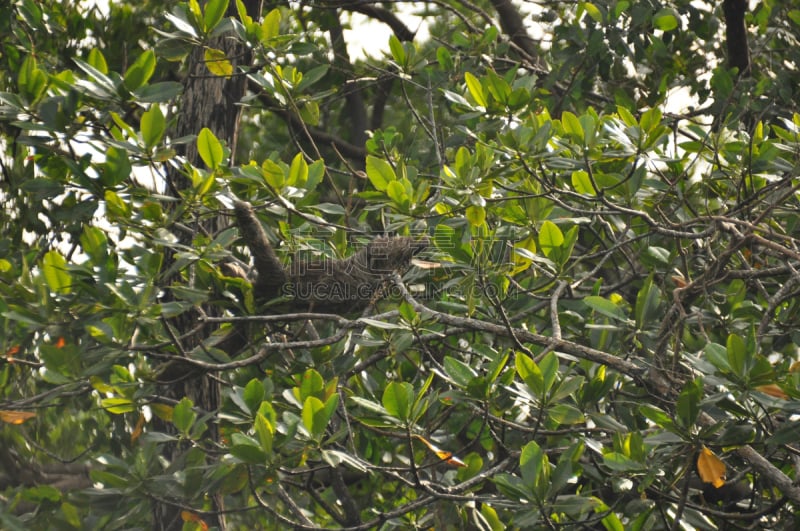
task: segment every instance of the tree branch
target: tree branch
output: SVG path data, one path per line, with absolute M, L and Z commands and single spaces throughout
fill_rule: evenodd
M 748 8 L 748 4 L 747 0 L 724 0 L 723 5 L 723 11 L 725 15 L 726 29 L 726 41 L 728 53 L 728 63 L 729 67 L 738 69 L 738 76 L 748 76 L 750 72 L 750 61 L 746 28 L 745 23 L 745 14 Z

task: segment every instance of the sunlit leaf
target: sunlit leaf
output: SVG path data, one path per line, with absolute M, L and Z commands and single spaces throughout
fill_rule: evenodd
M 465 72 L 464 76 L 467 87 L 470 94 L 477 104 L 485 108 L 488 106 L 485 93 L 479 79 L 469 72 Z
M 156 58 L 155 53 L 151 50 L 146 50 L 140 55 L 128 69 L 125 74 L 123 81 L 128 90 L 135 90 L 146 84 L 154 73 L 156 66 Z
M 166 131 L 166 121 L 159 105 L 151 105 L 149 109 L 143 113 L 140 123 L 140 129 L 143 142 L 147 148 L 152 148 L 160 143 Z
M 271 40 L 280 35 L 280 28 L 281 14 L 279 8 L 273 8 L 268 14 L 264 16 L 261 26 L 262 32 L 262 42 L 268 43 Z
M 185 397 L 174 407 L 172 421 L 176 428 L 181 432 L 186 433 L 195 421 L 197 416 L 193 409 L 194 403 L 189 399 Z
M 208 32 L 214 29 L 224 16 L 229 4 L 229 0 L 208 0 L 204 7 L 203 19 L 205 32 Z
M 377 191 L 386 191 L 389 183 L 397 179 L 395 172 L 391 165 L 386 161 L 370 155 L 366 157 L 366 170 L 367 176 Z
M 221 143 L 216 137 L 211 130 L 207 128 L 203 128 L 198 135 L 197 142 L 198 152 L 206 166 L 213 170 L 217 168 L 222 161 L 223 155 L 223 148 Z
M 559 227 L 549 220 L 545 220 L 542 225 L 539 231 L 539 246 L 546 257 L 550 257 L 556 249 L 560 249 L 564 242 L 564 237 L 562 232 Z
M 212 48 L 206 48 L 204 52 L 204 58 L 207 69 L 215 76 L 230 78 L 233 73 L 233 66 L 227 57 L 224 51 Z
M 72 281 L 71 276 L 67 268 L 67 264 L 65 259 L 57 250 L 51 250 L 46 253 L 42 260 L 42 271 L 49 288 L 56 293 L 70 293 Z

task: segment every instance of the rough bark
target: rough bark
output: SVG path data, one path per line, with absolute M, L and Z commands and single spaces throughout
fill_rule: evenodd
M 246 77 L 239 72 L 238 66 L 249 66 L 251 55 L 244 43 L 225 35 L 208 42 L 208 46 L 222 50 L 234 67 L 234 74 L 229 78 L 214 76 L 205 65 L 202 48 L 196 48 L 189 58 L 182 99 L 179 108 L 175 133 L 176 138 L 198 134 L 206 126 L 235 153 L 240 113 L 238 103 L 246 92 Z M 216 411 L 221 404 L 220 391 L 214 375 L 192 370 L 188 365 L 173 364 L 162 376 L 162 380 L 167 382 L 160 391 L 166 397 L 179 400 L 185 396 L 191 399 L 196 406 L 206 411 Z M 199 346 L 206 337 L 206 333 L 190 335 L 197 322 L 195 312 L 187 312 L 169 323 L 180 343 L 175 345 L 177 352 L 186 353 Z M 166 500 L 158 500 L 153 503 L 153 529 L 174 531 L 182 528 L 181 508 Z M 219 496 L 212 499 L 213 516 L 205 518 L 207 524 L 225 530 L 223 498 Z M 177 197 L 191 185 L 186 176 L 176 170 L 168 175 L 170 191 Z M 222 225 L 222 219 L 215 218 L 196 223 L 193 229 L 196 233 L 215 233 Z M 197 165 L 201 164 L 195 142 L 183 145 L 182 154 L 190 164 Z M 259 0 L 243 0 L 248 13 L 255 18 L 259 17 L 260 4 Z M 171 461 L 178 457 L 182 449 L 174 446 L 168 448 L 166 458 Z M 185 244 L 191 245 L 193 235 L 182 231 L 175 231 Z M 218 437 L 217 425 L 210 422 L 208 435 L 214 440 Z M 231 2 L 226 16 L 237 16 L 235 3 Z M 209 315 L 217 314 L 212 306 L 203 309 Z M 164 270 L 170 267 L 171 259 L 167 258 Z M 181 375 L 170 382 L 169 375 Z M 186 279 L 174 279 L 181 282 Z
M 732 68 L 738 68 L 738 76 L 748 76 L 750 72 L 750 61 L 747 34 L 745 23 L 745 15 L 748 8 L 748 4 L 747 0 L 725 0 L 723 3 L 723 11 L 725 16 L 726 28 L 726 41 L 728 56 L 728 66 Z
M 502 31 L 508 36 L 511 41 L 526 57 L 529 62 L 537 67 L 541 67 L 535 40 L 528 33 L 524 25 L 521 13 L 511 0 L 491 0 L 491 4 L 495 9 L 498 15 Z

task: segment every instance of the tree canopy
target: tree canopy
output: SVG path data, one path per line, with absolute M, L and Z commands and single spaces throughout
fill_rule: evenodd
M 264 3 L 251 0 L 109 2 L 107 9 L 80 2 L 17 0 L 0 9 L 0 527 L 4 529 L 679 529 L 792 528 L 800 519 L 800 332 L 800 10 L 788 2 L 439 0 L 406 3 L 339 0 Z M 358 42 L 365 21 L 385 29 L 382 42 Z

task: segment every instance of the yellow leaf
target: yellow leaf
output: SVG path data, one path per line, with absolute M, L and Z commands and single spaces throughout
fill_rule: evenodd
M 423 437 L 415 434 L 412 436 L 417 439 L 427 446 L 432 452 L 436 454 L 439 459 L 451 465 L 459 467 L 466 467 L 467 465 L 461 459 L 449 452 L 438 447 Z
M 221 77 L 230 78 L 233 73 L 233 67 L 222 50 L 211 48 L 205 48 L 204 57 L 208 70 L 213 74 Z
M 155 403 L 150 405 L 152 412 L 160 419 L 168 422 L 172 421 L 173 415 L 173 407 L 165 404 Z
M 143 431 L 143 427 L 145 422 L 145 418 L 143 414 L 140 414 L 135 427 L 131 435 L 131 444 L 135 443 L 141 435 Z
M 709 448 L 703 447 L 697 459 L 697 468 L 698 474 L 702 481 L 706 483 L 711 483 L 715 488 L 719 488 L 725 484 L 726 466 Z
M 17 425 L 21 424 L 27 420 L 36 416 L 36 413 L 32 412 L 24 411 L 20 411 L 0 410 L 0 419 L 4 422 L 12 424 Z
M 789 395 L 784 391 L 776 384 L 768 384 L 764 385 L 756 386 L 756 390 L 773 397 L 782 399 L 789 400 Z
M 209 530 L 208 524 L 203 521 L 201 517 L 197 514 L 186 510 L 182 510 L 181 513 L 181 517 L 184 522 L 194 522 L 204 531 Z

